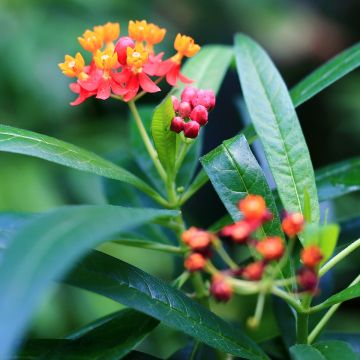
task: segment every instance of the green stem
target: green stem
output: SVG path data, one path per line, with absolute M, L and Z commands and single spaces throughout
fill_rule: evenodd
M 179 247 L 164 244 L 154 243 L 146 241 L 135 239 L 117 239 L 119 240 L 115 240 L 111 241 L 118 244 L 126 246 L 133 247 L 141 248 L 151 250 L 163 252 L 175 254 L 179 254 L 180 255 L 184 253 L 183 249 Z
M 234 262 L 225 250 L 220 240 L 216 238 L 213 243 L 213 245 L 218 254 L 225 263 L 232 269 L 238 269 L 238 265 Z
M 207 290 L 206 289 L 203 281 L 202 276 L 199 272 L 194 272 L 191 277 L 192 282 L 196 295 L 196 297 L 200 304 L 204 305 L 203 306 L 208 308 L 209 306 Z
M 282 290 L 277 287 L 273 287 L 271 290 L 271 292 L 272 294 L 281 298 L 294 308 L 298 313 L 302 313 L 304 310 L 301 304 L 292 296 L 286 292 Z
M 325 314 L 312 331 L 308 337 L 308 343 L 310 344 L 316 339 L 327 323 L 337 310 L 340 306 L 343 303 L 339 303 L 330 307 L 330 308 Z M 352 282 L 349 286 L 349 287 L 355 285 L 360 282 L 360 276 L 359 274 Z M 315 306 L 309 310 L 314 310 Z
M 308 329 L 309 315 L 310 314 L 306 313 L 297 312 L 297 319 L 296 326 L 297 326 L 296 333 L 296 340 L 297 344 L 307 344 L 308 342 Z
M 153 146 L 151 141 L 144 126 L 139 113 L 137 109 L 134 101 L 133 100 L 128 102 L 128 105 L 132 114 L 134 118 L 139 131 L 145 146 L 161 178 L 165 181 L 166 181 L 167 176 L 165 171 L 162 166 L 158 158 L 158 154 Z
M 342 260 L 359 247 L 360 247 L 360 238 L 352 243 L 332 258 L 320 268 L 319 272 L 319 276 L 321 277 L 339 262 Z
M 187 153 L 193 142 L 192 140 L 192 142 L 188 142 L 182 143 L 182 146 L 176 160 L 175 169 L 176 174 L 177 172 L 180 168 Z
M 209 181 L 209 179 L 205 171 L 201 170 L 195 178 L 191 185 L 187 190 L 182 196 L 180 201 L 180 205 L 181 205 L 185 204 L 187 200 L 188 200 L 203 186 Z
M 266 295 L 265 294 L 264 292 L 260 292 L 258 296 L 255 312 L 254 316 L 249 319 L 248 321 L 248 325 L 252 328 L 257 328 L 259 325 L 260 324 L 264 308 Z
M 196 340 L 193 347 L 189 360 L 195 360 L 196 358 L 196 356 L 200 348 L 201 342 L 197 340 Z
M 183 288 L 182 287 L 187 281 L 190 277 L 190 273 L 187 271 L 185 271 L 175 279 L 173 280 L 171 284 L 176 288 L 179 289 Z

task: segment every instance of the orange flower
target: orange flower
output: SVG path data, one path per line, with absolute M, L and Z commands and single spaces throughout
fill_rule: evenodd
M 104 43 L 110 43 L 118 38 L 120 34 L 120 25 L 119 23 L 115 23 L 107 22 L 107 23 L 101 26 L 95 26 L 94 28 L 94 32 L 98 34 L 101 38 Z
M 266 205 L 265 201 L 263 197 L 258 195 L 247 195 L 244 199 L 240 200 L 239 205 L 238 205 L 240 210 L 243 214 L 246 220 L 262 221 L 264 217 L 265 217 L 267 212 Z
M 317 266 L 323 258 L 323 255 L 321 251 L 318 246 L 314 245 L 310 245 L 310 246 L 304 248 L 301 253 L 301 259 L 304 265 L 310 268 L 313 268 Z
M 304 218 L 302 214 L 300 213 L 291 213 L 293 214 L 289 214 L 283 219 L 282 224 L 282 228 L 286 235 L 290 237 L 293 237 L 299 233 L 303 230 L 304 222 Z
M 142 43 L 137 43 L 134 48 L 128 47 L 127 50 L 127 65 L 131 67 L 131 70 L 135 73 L 142 72 L 142 68 L 148 59 L 149 54 L 148 52 Z
M 83 79 L 87 76 L 84 72 L 85 63 L 84 59 L 80 53 L 76 53 L 75 57 L 73 57 L 69 55 L 65 55 L 65 61 L 62 63 L 58 64 L 59 68 L 62 70 L 63 74 L 69 77 L 78 77 Z
M 283 240 L 281 238 L 277 236 L 272 236 L 274 237 L 268 237 L 261 241 L 257 243 L 256 248 L 259 253 L 267 260 L 276 260 L 282 257 L 283 254 L 285 249 L 284 246 Z
M 129 36 L 133 39 L 138 42 L 141 42 L 145 40 L 147 33 L 148 29 L 148 25 L 146 20 L 138 21 L 134 21 L 130 20 L 129 22 L 128 29 Z
M 93 53 L 98 50 L 103 46 L 103 41 L 102 36 L 98 33 L 94 31 L 88 30 L 86 30 L 83 35 L 82 37 L 78 37 L 78 40 L 80 44 L 85 50 Z
M 144 39 L 147 43 L 147 47 L 149 52 L 153 53 L 153 45 L 160 43 L 163 40 L 166 33 L 166 29 L 160 27 L 154 24 L 150 23 L 147 26 L 145 33 L 145 37 Z
M 191 249 L 196 250 L 200 250 L 198 251 L 205 249 L 210 245 L 213 238 L 212 234 L 204 230 L 194 227 L 190 227 L 187 231 L 183 232 L 181 237 L 185 244 L 189 246 Z
M 174 47 L 177 52 L 178 52 L 177 56 L 181 56 L 180 61 L 183 56 L 189 57 L 193 56 L 200 50 L 200 46 L 196 44 L 195 43 L 194 39 L 188 36 L 182 35 L 179 32 L 176 37 L 174 43 Z
M 201 270 L 205 267 L 206 263 L 206 259 L 205 258 L 202 254 L 197 253 L 193 253 L 190 255 L 185 259 L 184 266 L 188 271 L 192 272 Z
M 114 50 L 114 45 L 110 46 L 109 46 L 103 51 L 97 50 L 93 58 L 94 61 L 97 68 L 104 70 L 110 70 L 114 68 L 116 66 L 117 62 L 117 54 Z

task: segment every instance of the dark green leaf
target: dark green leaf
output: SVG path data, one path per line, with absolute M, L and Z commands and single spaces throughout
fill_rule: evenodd
M 197 55 L 187 61 L 182 69 L 182 73 L 195 81 L 191 85 L 201 89 L 211 89 L 216 93 L 217 93 L 224 77 L 230 65 L 233 55 L 232 47 L 223 45 L 208 45 L 203 47 Z M 179 84 L 179 87 L 175 88 L 171 91 L 171 94 L 179 97 L 183 89 L 187 85 Z
M 282 202 L 286 210 L 294 212 L 303 212 L 304 202 L 303 196 L 305 187 L 310 194 L 313 222 L 318 222 L 320 217 L 314 174 L 308 149 L 288 91 L 280 75 L 268 56 L 260 46 L 245 35 L 239 34 L 235 36 L 235 48 L 238 71 L 245 100 L 256 131 L 263 145 Z
M 39 216 L 16 233 L 9 246 L 0 265 L 0 288 L 2 292 L 0 299 L 0 358 L 7 358 L 10 353 L 14 351 L 14 346 L 23 333 L 32 313 L 40 303 L 44 295 L 55 279 L 59 278 L 81 257 L 90 249 L 118 233 L 164 217 L 175 216 L 178 212 L 172 211 L 149 209 L 135 209 L 105 205 L 103 206 L 77 206 L 61 208 Z
M 152 120 L 151 128 L 151 132 L 155 147 L 157 151 L 160 161 L 164 168 L 166 173 L 173 177 L 174 173 L 176 154 L 176 133 L 170 130 L 170 126 L 171 122 L 175 115 L 171 98 L 169 95 L 161 104 L 157 106 L 154 112 Z
M 321 340 L 340 340 L 345 342 L 349 344 L 355 353 L 356 352 L 360 357 L 360 334 L 358 333 L 347 333 L 349 332 L 343 333 L 330 332 L 326 332 L 321 334 Z
M 342 52 L 317 69 L 304 79 L 292 89 L 291 94 L 292 99 L 295 106 L 298 106 L 324 89 L 353 70 L 360 66 L 360 43 L 357 43 L 356 45 Z
M 126 309 L 105 317 L 87 326 L 66 339 L 54 339 L 49 342 L 45 340 L 32 340 L 28 342 L 22 350 L 18 359 L 28 359 L 30 358 L 47 360 L 68 359 L 88 360 L 89 359 L 119 359 L 131 352 L 132 349 L 142 342 L 149 332 L 158 325 L 158 321 L 142 313 L 130 309 Z
M 68 284 L 74 285 L 100 294 L 145 313 L 159 320 L 166 325 L 181 331 L 203 342 L 224 352 L 249 359 L 268 359 L 261 349 L 241 331 L 223 320 L 187 297 L 181 292 L 171 287 L 162 281 L 126 263 L 99 252 L 94 252 L 81 262 L 66 280 Z
M 325 306 L 330 306 L 349 300 L 359 297 L 360 297 L 360 282 L 356 284 L 345 289 L 330 297 L 325 301 L 321 304 Z
M 350 159 L 327 166 L 316 171 L 316 181 L 318 188 L 319 200 L 323 201 L 332 199 L 352 192 L 360 190 L 360 157 Z
M 310 345 L 298 344 L 300 345 L 295 345 L 290 348 L 290 353 L 293 360 L 327 360 L 322 354 L 319 350 Z
M 69 167 L 128 183 L 132 185 L 151 196 L 157 197 L 157 193 L 148 185 L 143 181 L 128 171 L 104 159 L 93 153 L 73 145 L 45 135 L 4 125 L 0 125 L 0 151 L 3 151 L 28 155 L 36 157 Z
M 149 354 L 137 351 L 133 351 L 130 353 L 125 357 L 124 356 L 124 360 L 157 360 L 161 358 L 159 358 Z
M 263 229 L 266 235 L 282 235 L 279 218 L 273 197 L 264 175 L 260 167 L 252 153 L 243 134 L 239 135 L 231 139 L 223 142 L 224 143 L 201 158 L 201 162 L 219 196 L 235 222 L 241 218 L 241 214 L 237 206 L 239 200 L 250 194 L 257 194 L 262 195 L 265 199 L 268 207 L 274 215 L 273 220 L 264 224 Z

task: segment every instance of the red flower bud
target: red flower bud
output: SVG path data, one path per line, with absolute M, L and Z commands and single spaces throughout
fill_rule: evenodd
M 180 116 L 184 118 L 185 118 L 189 117 L 192 108 L 189 102 L 183 101 L 179 104 L 179 106 L 178 111 Z
M 292 237 L 296 235 L 302 231 L 303 230 L 304 222 L 304 218 L 302 214 L 300 213 L 292 213 L 286 215 L 282 222 L 282 228 L 286 235 L 290 237 Z
M 261 261 L 257 261 L 252 263 L 251 263 L 244 268 L 242 272 L 242 275 L 245 279 L 253 281 L 257 281 L 261 279 L 264 271 L 265 269 L 265 264 Z
M 215 103 L 215 97 L 214 93 L 210 90 L 198 90 L 196 95 L 192 98 L 191 102 L 194 107 L 198 105 L 202 105 L 203 106 L 208 110 L 212 109 L 214 107 Z
M 231 237 L 232 240 L 237 243 L 245 243 L 248 239 L 252 231 L 254 230 L 250 223 L 244 220 L 242 220 L 230 225 L 224 227 L 220 233 L 221 236 L 226 236 Z
M 198 136 L 200 129 L 200 124 L 195 121 L 190 121 L 184 124 L 184 133 L 185 137 L 190 138 L 195 138 Z
M 172 132 L 173 131 L 177 133 L 181 133 L 179 132 L 183 131 L 185 123 L 182 118 L 177 116 L 178 117 L 174 117 L 171 123 L 171 124 L 170 128 Z
M 185 87 L 181 95 L 181 101 L 184 102 L 184 101 L 187 102 L 191 103 L 192 98 L 195 96 L 196 96 L 198 90 L 194 87 L 188 86 L 186 87 Z
M 129 47 L 134 48 L 135 45 L 133 40 L 129 37 L 125 36 L 124 37 L 120 37 L 115 46 L 115 52 L 116 50 L 118 56 L 118 60 L 120 64 L 124 65 L 126 64 L 127 56 L 127 48 Z
M 247 195 L 244 199 L 240 200 L 238 207 L 243 214 L 245 219 L 253 221 L 263 221 L 268 219 L 269 211 L 267 210 L 265 201 L 262 196 L 256 195 Z
M 176 112 L 178 112 L 179 108 L 179 101 L 175 96 L 171 96 L 172 101 L 174 110 Z
M 185 259 L 184 264 L 185 267 L 188 271 L 193 272 L 198 271 L 203 269 L 206 264 L 206 260 L 204 256 L 202 254 L 196 253 L 192 253 Z
M 221 275 L 217 275 L 213 277 L 212 282 L 210 288 L 210 292 L 215 299 L 220 302 L 227 302 L 232 297 L 233 291 L 231 285 L 226 282 L 225 278 Z
M 189 229 L 182 233 L 181 237 L 185 244 L 189 246 L 192 250 L 199 251 L 204 249 L 208 247 L 211 243 L 213 238 L 212 234 L 204 230 L 194 227 L 190 227 Z
M 323 258 L 322 252 L 321 251 L 318 247 L 314 245 L 310 245 L 310 246 L 304 248 L 301 253 L 301 260 L 306 267 L 312 268 L 316 267 L 321 261 Z
M 208 110 L 211 111 L 215 106 L 216 102 L 216 98 L 214 93 L 213 90 L 205 90 L 209 105 Z
M 315 292 L 317 288 L 318 284 L 318 277 L 316 273 L 313 269 L 310 269 L 305 267 L 305 268 L 300 269 L 300 270 L 297 275 L 297 281 L 300 286 L 302 290 L 307 291 Z
M 197 122 L 202 126 L 206 124 L 208 120 L 208 112 L 206 108 L 205 107 L 201 105 L 196 105 L 192 111 L 191 110 L 190 117 L 191 119 Z
M 275 237 L 269 237 L 257 243 L 256 248 L 259 253 L 267 260 L 276 260 L 282 257 L 283 254 L 285 249 L 284 246 L 283 240 L 279 237 L 277 236 L 273 236 Z

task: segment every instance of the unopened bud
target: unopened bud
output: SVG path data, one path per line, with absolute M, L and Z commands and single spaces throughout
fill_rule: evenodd
M 197 122 L 202 126 L 206 124 L 208 120 L 208 112 L 206 108 L 205 107 L 201 105 L 196 105 L 192 111 L 191 110 L 190 117 L 191 119 Z
M 179 108 L 179 101 L 175 96 L 171 96 L 172 101 L 174 110 L 176 112 L 178 112 Z
M 206 264 L 206 260 L 204 256 L 202 254 L 198 253 L 192 253 L 185 259 L 184 264 L 185 267 L 188 271 L 193 272 L 202 270 L 205 266 Z
M 261 261 L 257 261 L 252 263 L 251 263 L 244 268 L 242 272 L 242 275 L 245 279 L 253 281 L 257 281 L 261 279 L 264 272 L 265 266 L 265 264 Z
M 297 281 L 300 286 L 302 290 L 307 291 L 315 292 L 317 288 L 318 284 L 318 277 L 316 273 L 313 269 L 310 269 L 305 267 L 305 268 L 300 269 L 300 270 L 297 275 Z
M 184 118 L 190 117 L 189 116 L 191 112 L 192 108 L 189 102 L 183 101 L 179 104 L 179 106 L 178 111 L 180 116 Z
M 276 260 L 282 257 L 283 254 L 285 249 L 284 246 L 283 240 L 279 237 L 277 236 L 273 236 L 275 237 L 270 237 L 266 238 L 263 240 L 258 242 L 256 246 L 257 251 L 267 260 L 271 261 L 272 260 Z
M 230 284 L 226 282 L 225 278 L 221 275 L 215 275 L 212 280 L 212 282 L 210 288 L 210 292 L 215 299 L 220 302 L 227 302 L 232 297 L 233 291 L 233 290 Z
M 190 227 L 189 229 L 182 233 L 181 237 L 185 244 L 189 246 L 192 250 L 199 251 L 203 250 L 208 247 L 209 247 L 213 238 L 213 234 L 204 230 L 194 227 Z
M 318 246 L 312 245 L 309 246 L 304 248 L 301 253 L 301 260 L 306 267 L 312 268 L 316 267 L 321 261 L 323 259 L 323 255 L 321 251 Z
M 238 206 L 240 210 L 244 215 L 245 219 L 253 221 L 264 221 L 268 216 L 269 211 L 267 210 L 265 201 L 263 197 L 259 195 L 247 195 L 244 199 L 240 200 Z
M 185 123 L 182 118 L 177 116 L 178 117 L 174 117 L 171 123 L 170 129 L 175 132 L 177 133 L 181 133 L 179 132 L 183 131 Z
M 302 214 L 300 213 L 292 213 L 286 215 L 282 222 L 282 228 L 285 234 L 290 237 L 293 237 L 299 233 L 303 230 L 304 222 L 304 218 Z
M 230 225 L 224 227 L 220 233 L 221 236 L 224 236 L 231 237 L 232 240 L 237 243 L 245 243 L 248 239 L 250 235 L 253 230 L 252 226 L 247 221 L 243 220 L 242 220 Z
M 205 90 L 209 105 L 207 109 L 210 111 L 215 107 L 216 102 L 216 98 L 214 93 L 213 90 Z
M 213 108 L 215 104 L 215 97 L 212 91 L 210 90 L 198 90 L 197 94 L 192 99 L 192 104 L 195 108 L 198 104 L 203 106 L 207 109 L 209 110 Z
M 127 56 L 127 48 L 129 47 L 134 48 L 135 45 L 133 40 L 129 37 L 125 36 L 124 37 L 120 37 L 115 46 L 115 50 L 118 56 L 118 59 L 119 63 L 123 65 L 126 64 Z
M 186 86 L 188 87 L 185 87 L 181 95 L 181 99 L 182 103 L 183 101 L 191 103 L 192 100 L 194 96 L 196 96 L 198 90 L 194 87 L 190 86 Z
M 190 138 L 195 138 L 198 136 L 200 129 L 200 124 L 195 121 L 190 121 L 186 123 L 184 123 L 184 133 L 185 137 Z

